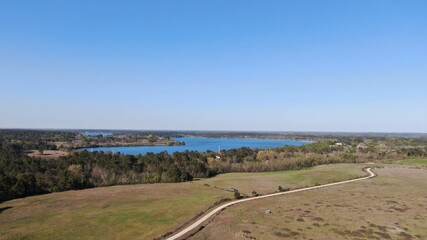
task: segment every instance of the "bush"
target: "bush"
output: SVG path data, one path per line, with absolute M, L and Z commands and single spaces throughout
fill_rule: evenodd
M 285 192 L 290 190 L 290 188 L 288 187 L 284 187 L 284 188 L 281 186 L 278 187 L 279 192 Z
M 237 191 L 234 192 L 234 197 L 235 199 L 239 199 L 242 198 L 241 194 Z

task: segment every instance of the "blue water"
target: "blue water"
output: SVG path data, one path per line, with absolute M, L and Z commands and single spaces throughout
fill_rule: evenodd
M 84 132 L 86 133 L 82 133 L 86 136 L 96 136 L 100 135 L 105 136 L 109 136 L 114 135 L 110 132 Z
M 221 150 L 226 150 L 240 148 L 242 147 L 257 148 L 261 149 L 277 147 L 288 145 L 297 146 L 308 144 L 308 142 L 304 142 L 289 140 L 256 139 L 216 138 L 187 137 L 186 137 L 178 138 L 176 140 L 185 142 L 186 146 L 142 146 L 120 147 L 110 147 L 88 148 L 84 149 L 90 151 L 119 152 L 124 154 L 135 155 L 141 154 L 143 155 L 149 152 L 158 153 L 165 151 L 169 153 L 178 152 L 183 152 L 187 150 L 194 151 L 204 152 L 208 150 L 214 151 L 218 151 L 219 146 Z

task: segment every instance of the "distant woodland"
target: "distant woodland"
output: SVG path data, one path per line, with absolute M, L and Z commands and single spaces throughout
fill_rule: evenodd
M 150 132 L 139 132 L 115 131 L 114 134 L 103 136 L 102 134 L 96 135 L 87 135 L 81 131 L 53 131 L 31 130 L 0 130 L 0 141 L 7 141 L 19 144 L 23 147 L 23 150 L 37 150 L 41 151 L 46 150 L 58 150 L 67 151 L 84 148 L 106 147 L 121 146 L 151 146 L 166 145 L 170 146 L 175 145 L 184 145 L 185 143 L 172 139 L 176 135 L 170 134 L 161 134 L 163 133 L 154 134 Z
M 83 139 L 82 135 L 76 132 L 56 131 L 8 130 L 0 130 L 0 201 L 38 194 L 122 184 L 129 184 L 190 181 L 194 178 L 200 178 L 211 177 L 221 173 L 232 172 L 257 172 L 307 168 L 322 164 L 368 162 L 388 162 L 408 158 L 427 157 L 427 138 L 423 137 L 375 136 L 316 136 L 317 141 L 311 144 L 300 146 L 286 146 L 268 150 L 244 148 L 215 152 L 193 152 L 148 154 L 136 156 L 99 152 L 76 151 L 74 144 L 66 147 L 69 154 L 55 159 L 46 159 L 28 156 L 27 151 L 37 149 L 41 151 L 52 149 L 64 148 L 64 144 L 70 144 Z M 146 139 L 151 138 L 154 143 L 159 139 L 170 140 L 171 136 L 148 133 L 139 133 L 133 136 L 122 137 L 126 139 Z M 120 133 L 121 137 L 132 133 Z

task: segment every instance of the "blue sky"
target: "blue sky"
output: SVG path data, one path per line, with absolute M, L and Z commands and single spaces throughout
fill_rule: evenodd
M 208 1 L 7 1 L 0 1 L 0 128 L 79 128 L 197 130 L 227 130 L 409 132 L 427 132 L 427 1 L 358 0 L 350 1 Z

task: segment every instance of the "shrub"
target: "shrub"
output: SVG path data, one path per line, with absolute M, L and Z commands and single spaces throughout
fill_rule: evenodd
M 279 186 L 278 189 L 279 192 L 285 192 L 290 190 L 290 188 L 289 187 L 285 187 Z
M 241 194 L 237 191 L 234 192 L 234 197 L 235 199 L 239 199 L 242 198 Z

